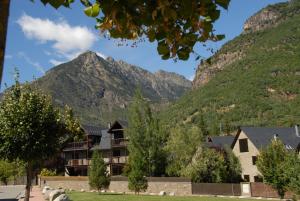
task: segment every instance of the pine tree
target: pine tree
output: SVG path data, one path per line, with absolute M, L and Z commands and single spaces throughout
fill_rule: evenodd
M 136 193 L 138 193 L 146 190 L 148 186 L 146 176 L 145 177 L 146 169 L 146 163 L 145 159 L 142 155 L 141 153 L 133 153 L 132 155 L 131 153 L 129 160 L 131 169 L 130 170 L 128 177 L 128 188 Z
M 102 189 L 106 189 L 108 188 L 110 183 L 110 178 L 107 169 L 107 165 L 106 165 L 102 156 L 100 152 L 96 150 L 96 151 L 93 152 L 91 165 L 89 169 L 89 182 L 90 186 L 97 189 L 98 191 Z
M 129 120 L 129 125 L 126 133 L 129 138 L 129 143 L 128 147 L 129 153 L 129 164 L 130 168 L 129 177 L 129 185 L 130 189 L 136 192 L 140 192 L 140 190 L 145 190 L 147 181 L 145 176 L 161 176 L 165 171 L 165 155 L 163 149 L 163 138 L 162 129 L 160 128 L 159 121 L 153 115 L 150 107 L 148 102 L 144 99 L 141 93 L 140 88 L 136 92 L 134 100 L 130 107 Z

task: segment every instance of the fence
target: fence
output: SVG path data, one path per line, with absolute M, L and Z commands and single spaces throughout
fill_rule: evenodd
M 240 196 L 241 194 L 241 185 L 239 184 L 221 183 L 192 183 L 192 194 L 205 195 L 219 195 L 236 196 Z
M 176 195 L 213 195 L 236 196 L 245 196 L 273 198 L 279 198 L 277 191 L 268 185 L 261 183 L 243 183 L 239 184 L 221 183 L 192 183 L 189 179 L 176 177 L 147 177 L 148 183 L 148 188 L 146 193 L 151 194 L 158 194 L 162 191 L 164 191 L 168 194 L 173 193 Z M 54 176 L 52 177 L 41 177 L 39 180 L 41 186 L 48 185 L 54 188 L 63 187 L 61 188 L 79 190 L 83 189 L 87 191 L 91 189 L 88 183 L 88 177 L 74 177 Z M 108 190 L 112 192 L 125 193 L 131 192 L 128 188 L 128 178 L 120 176 L 111 177 L 110 186 Z M 290 192 L 287 192 L 285 198 L 290 199 L 294 195 Z
M 275 198 L 279 198 L 279 196 L 276 190 L 270 186 L 263 183 L 252 183 L 250 184 L 251 188 L 251 196 L 254 197 L 258 197 Z M 291 192 L 287 192 L 285 195 L 285 199 L 291 199 L 293 195 L 293 193 Z
M 148 183 L 148 187 L 145 193 L 150 194 L 158 194 L 162 191 L 166 192 L 166 194 L 174 193 L 176 195 L 192 195 L 192 184 L 190 180 L 185 178 L 171 177 L 147 177 Z M 91 189 L 88 183 L 88 177 L 72 177 L 55 176 L 51 177 L 40 177 L 40 185 L 42 186 L 47 185 L 54 188 L 63 187 L 61 188 L 68 189 L 79 190 L 83 189 L 87 191 Z M 119 176 L 115 177 L 111 177 L 110 185 L 108 191 L 122 193 L 127 192 L 125 193 L 132 192 L 128 188 L 128 180 L 126 177 Z

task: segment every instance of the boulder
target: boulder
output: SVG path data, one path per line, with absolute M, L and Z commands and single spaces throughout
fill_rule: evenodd
M 79 190 L 82 192 L 85 192 L 85 190 L 83 189 Z
M 171 192 L 170 191 L 169 196 L 175 196 L 175 192 Z
M 69 199 L 67 195 L 66 194 L 62 194 L 58 196 L 54 201 L 69 201 Z
M 107 191 L 105 190 L 101 190 L 101 193 L 105 193 Z
M 45 200 L 49 200 L 50 193 L 54 190 L 47 190 L 44 194 L 44 198 Z
M 164 191 L 160 191 L 159 195 L 161 196 L 165 196 L 166 194 L 166 192 Z
M 49 197 L 49 201 L 53 201 L 60 195 L 64 193 L 60 190 L 54 190 L 50 192 Z
M 43 194 L 47 193 L 45 192 L 51 190 L 51 187 L 47 186 L 44 186 L 42 191 L 42 195 Z

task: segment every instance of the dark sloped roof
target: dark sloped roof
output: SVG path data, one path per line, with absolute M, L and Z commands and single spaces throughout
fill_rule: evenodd
M 279 127 L 275 128 L 259 127 L 243 127 L 239 128 L 244 132 L 255 146 L 259 149 L 260 149 L 264 148 L 269 145 L 272 139 L 274 139 L 274 136 L 276 136 L 283 142 L 287 149 L 296 149 L 299 145 L 300 141 L 300 137 L 297 137 L 295 127 L 290 127 L 284 128 Z
M 124 120 L 117 120 L 122 126 L 123 128 L 128 127 L 128 122 Z
M 102 130 L 101 133 L 101 139 L 100 144 L 97 145 L 92 148 L 92 150 L 107 150 L 111 149 L 111 136 L 107 131 L 109 130 Z
M 118 129 L 125 129 L 123 128 L 128 127 L 128 123 L 126 121 L 122 120 L 116 120 L 111 126 L 108 131 L 110 134 L 113 130 Z
M 92 135 L 101 136 L 101 130 L 103 130 L 103 128 L 96 126 L 86 125 L 82 125 L 83 130 L 84 130 L 87 135 Z
M 209 137 L 209 139 L 207 143 L 208 147 L 222 148 L 222 149 L 226 147 L 226 146 L 230 147 L 234 140 L 234 136 L 213 136 Z

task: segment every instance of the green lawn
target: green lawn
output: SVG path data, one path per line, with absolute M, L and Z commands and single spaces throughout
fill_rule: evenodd
M 87 192 L 81 193 L 83 192 L 70 192 L 72 193 L 68 193 L 68 195 L 72 201 L 235 201 L 240 200 L 242 199 L 235 198 L 229 198 L 211 197 L 189 196 L 185 197 L 177 196 L 172 197 L 168 196 L 161 196 L 139 195 L 131 195 L 109 194 L 102 194 Z M 243 199 L 241 200 L 244 201 L 253 201 L 253 199 Z

